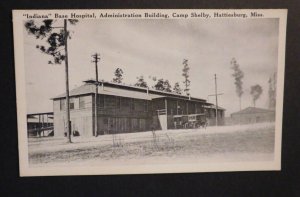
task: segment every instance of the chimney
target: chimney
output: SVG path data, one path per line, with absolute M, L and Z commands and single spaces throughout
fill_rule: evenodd
M 149 87 L 147 87 L 147 95 L 149 95 Z
M 191 95 L 189 93 L 188 97 L 189 95 L 189 100 L 191 100 Z
M 102 90 L 104 90 L 104 81 L 102 79 L 101 84 Z

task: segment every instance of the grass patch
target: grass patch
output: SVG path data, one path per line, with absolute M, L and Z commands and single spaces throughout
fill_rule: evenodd
M 275 139 L 274 128 L 270 127 L 264 127 L 256 128 L 246 127 L 242 131 L 222 132 L 212 132 L 212 133 L 192 131 L 185 133 L 169 133 L 163 132 L 156 135 L 155 139 L 150 137 L 142 138 L 139 140 L 130 140 L 126 141 L 124 136 L 120 137 L 119 143 L 116 146 L 116 141 L 108 143 L 103 143 L 100 138 L 92 143 L 85 142 L 84 146 L 80 147 L 63 145 L 57 145 L 63 147 L 48 151 L 47 149 L 39 151 L 34 151 L 34 147 L 29 146 L 29 164 L 58 163 L 79 162 L 93 160 L 101 160 L 106 161 L 110 160 L 131 159 L 138 159 L 164 157 L 176 157 L 180 158 L 185 157 L 203 157 L 216 154 L 239 153 L 263 153 L 272 154 L 274 151 L 274 143 Z

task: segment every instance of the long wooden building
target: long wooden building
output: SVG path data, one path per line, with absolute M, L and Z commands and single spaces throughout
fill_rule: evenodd
M 98 88 L 97 105 L 95 101 L 96 84 L 94 80 L 88 80 L 81 86 L 70 91 L 70 115 L 72 132 L 76 131 L 82 136 L 91 136 L 95 135 L 95 103 L 97 107 L 97 135 L 113 133 L 120 133 L 146 131 L 154 129 L 172 129 L 176 128 L 174 121 L 174 117 L 182 115 L 201 114 L 205 114 L 208 119 L 210 124 L 215 124 L 215 119 L 216 111 L 212 104 L 203 99 L 180 95 L 175 93 L 164 92 L 150 89 L 107 82 L 98 82 Z M 65 133 L 66 115 L 65 93 L 54 98 L 53 99 L 54 123 L 54 136 L 63 136 Z M 219 107 L 218 114 L 218 124 L 224 124 L 224 113 L 225 109 Z

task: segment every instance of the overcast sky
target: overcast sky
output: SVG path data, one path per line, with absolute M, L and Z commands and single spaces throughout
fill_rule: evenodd
M 257 107 L 268 108 L 268 80 L 270 76 L 277 68 L 278 46 L 278 19 L 211 19 L 207 20 L 191 19 L 137 19 L 133 20 L 108 19 L 100 20 L 82 20 L 75 26 L 69 26 L 72 33 L 72 38 L 69 42 L 69 65 L 70 89 L 82 85 L 82 81 L 91 78 L 95 78 L 95 67 L 91 60 L 91 55 L 96 52 L 101 54 L 101 61 L 99 65 L 99 78 L 111 82 L 115 68 L 122 68 L 124 72 L 124 84 L 135 84 L 137 76 L 143 75 L 149 86 L 153 85 L 148 76 L 167 79 L 171 82 L 172 87 L 178 80 L 183 89 L 182 64 L 183 59 L 188 59 L 190 68 L 191 96 L 206 99 L 209 94 L 214 94 L 214 76 L 216 72 L 218 79 L 218 92 L 224 94 L 218 98 L 219 105 L 226 109 L 226 115 L 239 110 L 238 98 L 235 92 L 235 88 L 230 61 L 234 57 L 245 74 L 243 88 L 245 92 L 242 97 L 242 108 L 252 106 L 250 91 L 251 85 L 260 84 L 263 88 L 263 93 L 256 103 Z M 24 30 L 24 41 L 26 76 L 26 89 L 27 109 L 28 113 L 50 111 L 54 110 L 50 98 L 57 96 L 65 91 L 64 64 L 58 65 L 50 65 L 46 63 L 52 58 L 41 53 L 36 49 L 36 45 L 44 42 L 35 39 Z M 209 97 L 209 102 L 215 103 L 214 97 Z

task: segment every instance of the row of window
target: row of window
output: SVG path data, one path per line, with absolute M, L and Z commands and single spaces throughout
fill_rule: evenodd
M 148 112 L 150 106 L 149 105 L 149 101 L 138 99 L 129 98 L 112 96 L 106 95 L 99 95 L 98 99 L 97 100 L 97 104 L 98 108 L 115 109 L 127 108 L 133 111 L 141 111 Z M 189 113 L 204 113 L 204 111 L 203 106 L 200 106 L 195 104 L 191 105 L 192 104 L 188 105 L 178 102 L 179 103 L 173 102 L 171 102 L 167 105 L 169 105 L 168 109 L 168 113 L 173 114 L 185 114 L 187 109 L 188 111 L 189 109 Z M 79 109 L 85 109 L 87 106 L 87 97 L 82 96 L 80 97 L 74 97 L 70 98 L 70 110 Z M 60 102 L 60 110 L 63 111 L 65 110 L 65 99 L 61 99 Z M 208 113 L 210 117 L 215 115 L 215 110 L 209 110 Z M 76 100 L 80 104 L 76 105 L 75 104 Z M 219 111 L 221 117 L 223 116 L 222 112 Z
M 84 97 L 81 97 L 77 98 L 70 98 L 69 100 L 70 110 L 76 109 L 75 108 L 75 99 L 79 99 L 79 109 L 84 109 L 85 107 L 86 101 L 85 103 Z M 60 109 L 61 111 L 65 110 L 66 104 L 66 103 L 65 99 L 61 99 L 60 102 Z
M 100 98 L 98 96 L 97 102 L 97 106 L 100 108 L 108 108 L 106 109 L 112 108 L 117 109 L 126 108 L 130 108 L 131 111 L 143 111 L 147 112 L 148 110 L 148 105 L 149 105 L 148 101 L 137 99 L 120 97 L 110 96 L 105 96 L 101 95 Z
M 148 101 L 130 98 L 117 97 L 113 96 L 104 96 L 102 95 L 97 98 L 97 104 L 98 108 L 107 108 L 107 109 L 111 108 L 118 109 L 125 108 L 130 108 L 130 110 L 135 111 L 143 111 L 147 112 L 148 110 L 149 105 Z M 87 97 L 73 97 L 69 99 L 70 110 L 77 109 L 84 109 L 88 106 L 86 106 L 87 103 L 85 99 Z M 61 111 L 65 110 L 66 104 L 65 99 L 61 99 L 60 102 L 60 109 Z M 76 99 L 78 99 L 79 104 L 78 108 L 75 104 Z

